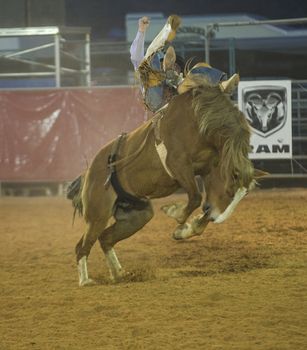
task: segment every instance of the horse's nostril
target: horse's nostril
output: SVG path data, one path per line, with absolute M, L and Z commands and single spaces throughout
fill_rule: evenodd
M 207 203 L 203 206 L 203 210 L 205 214 L 209 213 L 210 209 L 211 211 L 211 206 Z

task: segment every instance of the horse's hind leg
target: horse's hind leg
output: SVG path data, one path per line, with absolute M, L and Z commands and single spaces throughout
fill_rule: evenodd
M 146 223 L 150 221 L 153 216 L 153 211 L 150 201 L 147 205 L 143 210 L 130 209 L 129 211 L 123 209 L 119 207 L 116 210 L 114 215 L 116 222 L 112 225 L 104 230 L 100 236 L 99 241 L 102 249 L 106 257 L 110 271 L 111 279 L 115 281 L 119 280 L 123 275 L 123 271 L 121 266 L 118 260 L 115 252 L 113 246 L 118 242 L 129 237 L 142 228 Z
M 78 267 L 79 279 L 79 285 L 82 286 L 93 284 L 93 281 L 88 276 L 87 263 L 87 259 L 94 244 L 107 225 L 109 219 L 112 215 L 112 210 L 116 196 L 113 190 L 101 191 L 101 187 L 92 185 L 91 191 L 88 190 L 83 197 L 84 209 L 84 214 L 87 224 L 87 230 L 76 246 L 75 250 Z M 88 193 L 92 194 L 89 197 Z
M 87 261 L 90 251 L 92 247 L 96 241 L 101 231 L 103 231 L 107 224 L 109 218 L 103 218 L 98 221 L 93 223 L 89 223 L 87 232 L 84 234 L 76 246 L 75 250 L 78 267 L 79 281 L 79 286 L 91 285 L 95 283 L 93 280 L 89 278 L 88 273 L 87 265 Z

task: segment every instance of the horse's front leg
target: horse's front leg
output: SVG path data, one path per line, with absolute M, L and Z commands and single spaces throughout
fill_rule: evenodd
M 202 234 L 210 221 L 209 217 L 210 216 L 205 213 L 204 214 L 200 214 L 192 218 L 191 222 L 187 222 L 182 225 L 179 225 L 175 230 L 173 234 L 173 238 L 177 240 L 182 240 L 190 238 L 194 236 L 198 236 Z
M 200 206 L 202 200 L 202 196 L 198 188 L 195 177 L 194 173 L 192 170 L 192 165 L 190 166 L 185 166 L 180 169 L 174 174 L 177 181 L 181 186 L 187 192 L 188 198 L 188 203 L 176 203 L 168 205 L 162 206 L 162 210 L 169 216 L 176 219 L 179 224 L 184 224 L 193 211 Z
M 178 225 L 173 234 L 173 238 L 177 240 L 182 240 L 190 238 L 194 236 L 198 236 L 202 234 L 211 220 L 210 217 L 210 206 L 207 204 L 206 200 L 202 207 L 202 213 L 195 216 L 194 216 L 190 222 L 187 222 L 181 225 Z

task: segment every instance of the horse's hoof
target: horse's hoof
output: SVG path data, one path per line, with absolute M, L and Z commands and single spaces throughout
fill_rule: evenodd
M 174 204 L 169 204 L 161 206 L 161 208 L 160 208 L 165 214 L 169 215 L 173 212 L 176 207 L 176 205 Z
M 81 287 L 88 286 L 92 286 L 98 284 L 95 281 L 89 278 L 85 280 L 79 282 L 79 286 Z
M 187 223 L 186 223 L 182 225 L 179 225 L 176 229 L 173 234 L 173 238 L 176 240 L 182 240 L 187 239 L 195 235 L 195 234 L 193 231 L 191 224 Z
M 178 218 L 181 214 L 182 208 L 186 205 L 183 203 L 176 203 L 172 204 L 168 204 L 161 207 L 161 209 L 164 213 L 170 217 L 175 218 L 177 221 L 178 219 Z
M 134 280 L 135 276 L 135 272 L 123 271 L 121 273 L 116 275 L 117 276 L 110 276 L 112 284 L 113 283 L 130 282 Z
M 126 271 L 124 270 L 120 270 L 122 271 L 115 272 L 117 273 L 110 271 L 110 279 L 112 283 L 117 283 L 123 281 L 124 277 L 125 279 Z

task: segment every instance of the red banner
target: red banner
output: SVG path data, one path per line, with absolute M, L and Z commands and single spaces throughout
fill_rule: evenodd
M 93 157 L 102 146 L 122 132 L 128 132 L 140 125 L 146 118 L 144 108 L 141 103 L 138 89 L 129 87 L 115 87 L 113 88 L 71 89 L 0 91 L 0 181 L 63 181 L 72 179 L 85 169 Z

